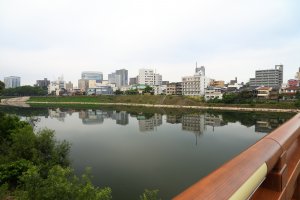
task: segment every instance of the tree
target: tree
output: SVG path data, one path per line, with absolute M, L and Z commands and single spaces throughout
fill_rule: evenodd
M 122 91 L 118 89 L 118 90 L 115 91 L 115 95 L 122 95 L 123 93 L 123 91 Z
M 69 163 L 68 155 L 70 148 L 70 144 L 65 141 L 60 142 L 55 139 L 54 131 L 47 129 L 34 133 L 33 128 L 29 123 L 21 121 L 19 118 L 0 113 L 0 130 L 1 134 L 0 147 L 0 199 L 10 196 L 14 196 L 14 199 L 34 199 L 39 200 L 46 199 L 72 199 L 111 200 L 111 188 L 99 188 L 92 185 L 90 173 L 86 172 L 80 177 L 75 176 L 72 169 L 68 167 Z
M 2 94 L 2 92 L 5 88 L 5 86 L 4 82 L 0 81 L 0 94 Z
M 24 86 L 20 86 L 22 87 L 10 88 L 4 89 L 2 92 L 3 95 L 8 96 L 42 96 L 47 94 L 47 90 L 44 89 L 40 87 Z
M 236 103 L 237 98 L 237 94 L 233 93 L 227 93 L 226 95 L 226 93 L 223 95 L 222 102 L 230 104 L 232 103 Z
M 153 92 L 153 88 L 147 85 L 144 90 L 144 93 L 152 93 Z
M 160 200 L 160 197 L 159 199 L 158 194 L 159 190 L 147 190 L 147 188 L 141 196 L 140 195 L 140 200 Z

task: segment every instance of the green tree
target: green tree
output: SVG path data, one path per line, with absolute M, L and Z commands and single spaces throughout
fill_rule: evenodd
M 5 89 L 5 85 L 4 82 L 0 81 L 0 95 L 1 95 L 3 90 Z
M 222 102 L 230 104 L 235 103 L 236 103 L 238 98 L 237 99 L 238 95 L 234 93 L 226 93 L 223 95 Z
M 160 197 L 159 199 L 158 194 L 159 190 L 150 190 L 146 189 L 142 195 L 140 196 L 140 200 L 160 200 Z
M 147 85 L 144 90 L 144 93 L 153 93 L 153 88 Z
M 122 91 L 118 89 L 117 91 L 116 89 L 115 93 L 114 91 L 115 95 L 120 95 L 124 94 L 123 91 Z
M 34 86 L 36 87 L 28 86 L 20 86 L 22 87 L 10 88 L 4 89 L 2 93 L 5 96 L 42 96 L 47 94 L 47 90 L 44 89 L 40 87 Z
M 298 108 L 300 108 L 300 99 L 299 99 L 295 102 L 295 106 Z
M 73 171 L 69 168 L 63 168 L 59 166 L 54 166 L 49 172 L 48 177 L 44 179 L 40 176 L 38 168 L 34 167 L 30 168 L 26 173 L 24 173 L 20 179 L 23 184 L 16 193 L 17 198 L 20 199 L 29 200 L 33 199 L 38 200 L 49 200 L 56 199 L 67 200 L 71 199 L 78 200 L 108 200 L 112 199 L 111 192 L 111 188 L 105 188 L 101 189 L 92 185 L 90 176 L 87 172 L 83 174 L 80 178 L 74 175 Z
M 43 199 L 69 199 L 75 199 L 107 200 L 111 199 L 111 188 L 99 188 L 92 185 L 90 173 L 86 172 L 79 178 L 75 176 L 72 169 L 68 167 L 69 163 L 68 154 L 69 154 L 70 144 L 65 141 L 59 142 L 55 140 L 54 131 L 47 129 L 34 133 L 33 128 L 29 123 L 21 121 L 18 117 L 5 115 L 0 112 L 0 129 L 1 133 L 0 148 L 0 197 L 12 196 L 16 199 L 32 199 L 36 200 Z M 14 192 L 7 190 L 12 187 Z

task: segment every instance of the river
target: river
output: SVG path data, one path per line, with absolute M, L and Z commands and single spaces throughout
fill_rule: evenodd
M 31 119 L 34 123 L 36 130 L 47 128 L 55 130 L 57 140 L 68 140 L 72 144 L 70 156 L 74 169 L 77 174 L 83 173 L 86 167 L 92 167 L 93 183 L 100 187 L 107 186 L 112 188 L 113 199 L 139 199 L 139 195 L 143 193 L 144 189 L 159 189 L 159 196 L 163 199 L 170 199 L 206 175 L 250 146 L 290 118 L 294 114 L 280 113 L 261 113 L 202 111 L 171 111 L 162 109 L 158 112 L 147 112 L 142 109 L 131 111 L 109 108 L 85 109 L 39 108 L 26 108 L 0 107 L 0 111 L 21 116 L 25 120 Z

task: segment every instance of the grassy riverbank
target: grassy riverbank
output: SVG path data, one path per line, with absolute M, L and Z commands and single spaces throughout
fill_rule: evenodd
M 162 105 L 192 106 L 215 107 L 224 107 L 247 108 L 255 108 L 278 109 L 297 109 L 294 102 L 269 102 L 267 101 L 263 103 L 241 104 L 236 104 L 214 103 L 206 103 L 197 98 L 182 96 L 163 96 L 159 95 L 155 96 L 151 95 L 122 95 L 120 96 L 82 96 L 60 97 L 31 97 L 27 103 L 32 104 L 36 102 L 42 103 L 44 102 L 48 104 L 48 105 L 52 103 L 57 105 L 58 104 L 70 104 L 68 103 L 77 104 L 75 103 L 82 104 L 95 104 L 108 103 L 112 104 L 116 103 L 116 104 L 120 103 L 129 104 L 139 104 Z

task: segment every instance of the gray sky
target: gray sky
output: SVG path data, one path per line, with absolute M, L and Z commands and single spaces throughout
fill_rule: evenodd
M 256 69 L 274 68 L 275 64 L 284 64 L 284 80 L 293 78 L 300 65 L 300 1 L 296 0 L 185 0 L 112 0 L 108 1 L 98 0 L 0 0 L 0 80 L 11 75 L 20 76 L 22 84 L 33 84 L 38 79 L 48 78 L 52 80 L 63 74 L 66 81 L 72 80 L 76 86 L 82 71 L 102 71 L 107 79 L 107 74 L 121 68 L 128 69 L 130 77 L 136 76 L 139 68 L 151 68 L 163 75 L 163 80 L 180 81 L 182 76 L 194 74 L 195 62 L 206 67 L 206 75 L 211 78 L 220 79 L 227 81 L 237 76 L 240 81 L 248 81 L 254 74 Z

